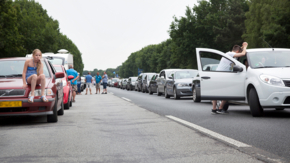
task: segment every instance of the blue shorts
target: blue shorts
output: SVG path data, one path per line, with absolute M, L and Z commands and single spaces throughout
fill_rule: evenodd
M 106 89 L 107 87 L 107 83 L 103 83 L 103 89 Z

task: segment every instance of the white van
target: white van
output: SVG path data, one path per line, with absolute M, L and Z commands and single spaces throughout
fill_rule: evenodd
M 49 58 L 49 61 L 54 65 L 63 65 L 67 71 L 69 67 L 69 65 L 73 65 L 73 55 L 68 52 L 68 51 L 64 49 L 60 49 L 58 52 L 58 53 L 55 54 L 51 52 L 44 53 L 43 52 L 42 57 L 47 58 Z M 27 54 L 26 57 L 32 57 L 32 54 Z

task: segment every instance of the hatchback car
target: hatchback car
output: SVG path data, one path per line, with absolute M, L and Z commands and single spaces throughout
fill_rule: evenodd
M 121 80 L 121 89 L 126 89 L 127 84 L 127 80 L 129 79 L 125 78 Z
M 148 89 L 149 96 L 150 95 L 154 94 L 152 93 L 157 93 L 157 84 L 156 79 L 158 78 L 159 74 L 155 74 L 155 76 L 154 74 L 149 82 Z
M 129 77 L 127 82 L 126 89 L 129 90 L 134 90 L 135 88 L 135 83 L 137 79 L 137 77 Z
M 156 80 L 157 86 L 157 95 L 159 96 L 165 93 L 165 91 L 166 85 L 168 81 L 172 81 L 172 78 L 169 78 L 172 73 L 173 72 L 181 69 L 163 69 L 165 70 L 161 70 L 160 74 L 159 72 L 159 76 Z
M 173 95 L 174 99 L 178 99 L 183 96 L 192 96 L 192 90 L 191 92 L 192 85 L 192 81 L 194 77 L 198 74 L 198 70 L 194 69 L 180 69 L 182 70 L 177 70 L 173 71 L 170 73 L 168 78 L 173 80 L 170 80 L 166 83 L 165 88 L 165 93 L 164 91 L 165 97 L 165 98 L 169 98 Z
M 47 59 L 43 59 L 40 61 L 44 64 L 43 68 L 43 72 L 46 78 L 45 94 L 49 102 L 44 102 L 40 99 L 41 93 L 41 89 L 40 85 L 37 85 L 34 94 L 34 103 L 28 103 L 28 98 L 31 93 L 31 88 L 29 84 L 26 89 L 22 89 L 23 83 L 22 75 L 25 61 L 30 58 L 8 58 L 4 59 L 0 59 L 0 116 L 36 116 L 47 115 L 47 122 L 58 122 L 58 115 L 64 115 L 63 92 L 63 88 L 61 78 L 65 78 L 65 74 L 62 72 L 57 72 L 51 63 Z
M 64 72 L 65 76 L 65 77 L 61 79 L 62 81 L 64 95 L 63 100 L 64 105 L 64 109 L 69 109 L 72 105 L 72 86 L 70 80 L 74 79 L 74 76 L 70 75 L 71 76 L 68 76 L 64 67 L 65 66 L 59 65 L 54 65 L 55 70 L 58 72 Z
M 243 63 L 243 57 L 237 60 L 228 56 L 224 53 L 214 49 L 198 48 L 197 47 L 196 52 L 199 74 L 193 81 L 194 85 L 192 89 L 193 95 L 193 101 L 198 102 L 201 100 L 230 100 L 241 103 L 248 104 L 253 117 L 262 116 L 264 109 L 273 108 L 277 110 L 282 110 L 285 108 L 290 108 L 290 49 L 269 48 L 261 49 L 247 49 L 246 57 L 249 64 L 248 69 Z M 229 69 L 221 71 L 215 70 L 205 70 L 201 68 L 207 64 L 219 64 L 222 57 L 224 57 L 230 61 Z
M 142 89 L 141 90 L 144 94 L 146 91 L 146 93 L 150 92 L 148 90 L 150 79 L 151 81 L 152 76 L 156 74 L 157 73 L 145 73 L 143 74 L 144 78 L 142 82 Z

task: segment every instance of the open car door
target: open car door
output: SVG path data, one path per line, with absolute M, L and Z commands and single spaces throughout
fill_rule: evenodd
M 200 94 L 201 100 L 245 100 L 245 93 L 244 86 L 246 78 L 246 69 L 244 65 L 235 59 L 229 56 L 224 53 L 217 50 L 210 49 L 204 48 L 196 48 L 196 53 L 199 73 L 200 83 Z M 220 62 L 223 57 L 229 61 L 230 61 L 230 67 L 226 70 L 216 70 Z M 238 67 L 239 71 L 236 71 Z

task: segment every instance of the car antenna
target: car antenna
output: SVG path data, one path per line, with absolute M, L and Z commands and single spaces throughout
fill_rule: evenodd
M 269 43 L 264 40 L 263 36 L 261 36 L 262 40 L 270 47 L 271 47 L 274 52 L 274 49 Z

